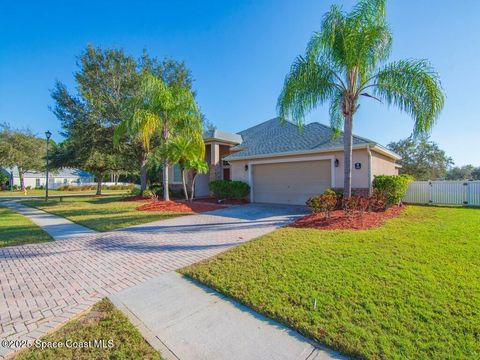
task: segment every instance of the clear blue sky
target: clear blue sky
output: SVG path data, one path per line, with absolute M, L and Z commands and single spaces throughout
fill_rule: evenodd
M 261 0 L 251 1 L 118 1 L 45 1 L 1 2 L 0 10 L 0 122 L 7 122 L 16 127 L 29 127 L 40 135 L 49 128 L 58 142 L 59 124 L 48 108 L 51 104 L 50 91 L 57 78 L 72 88 L 76 57 L 88 42 L 101 47 L 121 47 L 137 57 L 145 47 L 154 57 L 168 56 L 185 61 L 193 73 L 200 106 L 208 118 L 221 129 L 235 132 L 274 117 L 276 100 L 289 67 L 296 55 L 302 53 L 312 32 L 319 29 L 320 20 L 334 0 L 290 1 Z M 480 100 L 477 86 L 480 82 L 480 33 L 478 25 L 480 0 L 390 0 L 387 14 L 394 34 L 393 58 L 429 58 L 440 74 L 447 98 L 444 110 L 432 134 L 432 138 L 453 157 L 457 166 L 469 163 L 480 166 L 480 117 L 476 107 Z M 355 120 L 354 132 L 385 144 L 408 136 L 412 129 L 412 120 L 395 109 L 364 99 Z M 312 114 L 307 120 L 328 123 L 327 110 L 322 108 Z M 354 1 L 336 1 L 349 9 Z

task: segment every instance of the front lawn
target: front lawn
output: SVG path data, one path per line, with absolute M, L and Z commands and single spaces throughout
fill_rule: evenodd
M 137 211 L 138 202 L 122 201 L 123 197 L 119 196 L 109 196 L 107 197 L 64 198 L 62 202 L 57 199 L 52 199 L 47 202 L 41 199 L 29 200 L 21 201 L 24 205 L 37 208 L 63 217 L 97 231 L 108 231 L 129 226 L 165 219 L 182 215 L 174 212 L 142 211 Z
M 9 209 L 0 206 L 0 247 L 16 245 L 21 245 L 31 243 L 43 242 L 53 240 L 50 236 L 27 218 Z
M 480 209 L 409 206 L 398 218 L 390 220 L 382 227 L 363 231 L 283 228 L 204 262 L 185 268 L 182 272 L 236 299 L 257 311 L 297 329 L 302 333 L 350 356 L 373 359 L 401 359 L 480 358 Z
M 45 190 L 35 189 L 27 190 L 27 195 L 22 191 L 0 191 L 0 197 L 14 197 L 37 196 L 45 196 Z M 62 191 L 53 189 L 49 189 L 49 196 L 67 195 L 82 194 L 88 194 L 95 195 L 95 190 Z M 102 194 L 121 194 L 128 193 L 128 190 L 111 190 L 105 189 L 107 190 L 102 190 Z
M 98 303 L 86 314 L 75 320 L 69 322 L 59 330 L 42 338 L 42 343 L 53 342 L 59 342 L 67 346 L 59 348 L 47 348 L 41 349 L 34 346 L 25 351 L 21 351 L 14 356 L 14 360 L 41 359 L 76 359 L 80 360 L 101 359 L 150 359 L 161 360 L 160 356 L 143 338 L 139 332 L 119 310 L 106 298 Z M 105 340 L 105 347 L 90 346 L 81 348 L 73 348 L 71 344 L 83 344 L 89 341 L 96 341 Z

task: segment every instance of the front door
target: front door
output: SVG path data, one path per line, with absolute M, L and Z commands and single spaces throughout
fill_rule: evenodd
M 223 180 L 231 180 L 230 175 L 230 168 L 223 168 Z

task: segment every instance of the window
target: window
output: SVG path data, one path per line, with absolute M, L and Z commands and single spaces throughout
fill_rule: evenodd
M 68 179 L 64 178 L 63 181 L 63 183 L 64 185 L 68 184 Z
M 182 183 L 182 176 L 180 166 L 177 164 L 176 163 L 173 167 L 173 176 L 172 183 Z
M 35 186 L 36 188 L 40 187 L 40 179 L 36 178 L 38 179 L 35 179 Z

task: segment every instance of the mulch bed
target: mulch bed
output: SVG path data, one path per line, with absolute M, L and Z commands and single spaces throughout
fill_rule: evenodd
M 388 219 L 398 216 L 403 210 L 405 206 L 393 206 L 382 212 L 365 212 L 362 218 L 358 213 L 352 218 L 348 218 L 343 210 L 336 210 L 331 213 L 331 218 L 327 221 L 323 213 L 311 214 L 298 219 L 288 226 L 298 228 L 313 228 L 325 230 L 349 229 L 358 230 L 362 230 L 380 226 Z
M 139 211 L 156 211 L 167 212 L 190 213 L 198 213 L 211 211 L 227 207 L 222 205 L 203 202 L 197 201 L 192 202 L 180 201 L 166 201 L 160 200 L 158 201 L 152 201 L 136 208 Z

